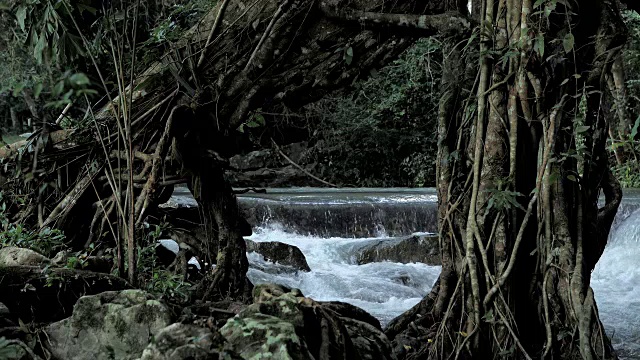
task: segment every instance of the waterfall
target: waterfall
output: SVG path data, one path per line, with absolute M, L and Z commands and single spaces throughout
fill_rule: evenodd
M 255 232 L 249 239 L 255 241 L 278 241 L 299 247 L 306 257 L 311 272 L 290 271 L 267 262 L 258 254 L 249 252 L 250 269 L 248 275 L 253 283 L 272 282 L 299 289 L 307 296 L 320 300 L 334 300 L 348 302 L 364 309 L 385 323 L 418 303 L 428 292 L 439 275 L 440 267 L 417 263 L 407 264 L 381 262 L 358 265 L 354 257 L 360 247 L 373 242 L 379 242 L 388 237 L 423 232 L 435 232 L 437 225 L 437 197 L 434 189 L 329 189 L 302 188 L 298 189 L 268 189 L 266 194 L 243 194 L 238 197 L 239 204 Z M 609 243 L 592 275 L 592 285 L 602 321 L 622 359 L 640 359 L 640 209 L 640 190 L 627 190 L 614 223 Z M 179 206 L 194 206 L 183 192 L 177 192 L 172 201 Z
M 612 339 L 615 347 L 620 350 L 622 357 L 640 359 L 640 210 L 636 210 L 624 220 L 611 232 L 608 245 L 592 274 L 592 285 L 601 318 L 606 327 L 607 333 Z

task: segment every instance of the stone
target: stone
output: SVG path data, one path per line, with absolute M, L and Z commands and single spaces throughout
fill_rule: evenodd
M 309 351 L 305 342 L 298 335 L 295 327 L 304 328 L 303 314 L 297 306 L 297 299 L 296 294 L 291 292 L 277 295 L 278 291 L 270 296 L 263 295 L 273 290 L 263 286 L 263 290 L 254 290 L 254 299 L 267 298 L 269 299 L 251 305 L 232 318 L 221 328 L 220 332 L 244 359 L 261 358 L 258 356 L 264 356 L 265 358 L 280 359 L 305 360 L 314 358 Z M 263 304 L 270 308 L 267 310 L 262 309 Z
M 430 265 L 441 265 L 441 260 L 439 250 L 439 239 L 437 235 L 414 235 L 407 237 L 385 239 L 374 242 L 361 248 L 356 257 L 359 265 L 375 262 L 379 262 L 388 261 L 402 263 L 424 263 Z
M 55 358 L 69 360 L 91 359 L 96 360 L 119 359 L 125 360 L 138 358 L 154 336 L 167 326 L 172 323 L 169 308 L 149 294 L 141 290 L 107 291 L 96 295 L 81 297 L 75 305 L 71 317 L 49 325 L 45 329 L 47 334 L 49 350 Z
M 152 341 L 143 352 L 140 360 L 196 360 L 219 359 L 241 359 L 241 357 L 229 349 L 225 349 L 223 339 L 220 335 L 211 331 L 210 329 L 190 324 L 174 323 L 159 331 Z
M 0 249 L 0 266 L 38 266 L 50 263 L 50 259 L 37 252 L 29 249 L 10 246 Z
M 273 158 L 280 155 L 273 153 L 269 148 L 264 150 L 259 150 L 250 152 L 244 155 L 237 155 L 230 158 L 230 164 L 234 169 L 242 171 L 259 169 L 269 167 L 270 163 L 273 163 Z
M 263 256 L 265 260 L 278 264 L 292 267 L 298 270 L 307 272 L 311 271 L 304 255 L 298 247 L 291 245 L 278 242 L 254 242 L 249 240 L 245 240 L 247 245 L 247 252 L 255 252 Z
M 364 311 L 343 303 L 321 303 L 305 297 L 297 290 L 291 290 L 283 286 L 271 284 L 262 284 L 255 287 L 253 293 L 254 302 L 232 318 L 219 331 L 244 359 L 260 359 L 264 358 L 301 360 L 305 359 L 335 359 L 348 360 L 352 359 L 391 360 L 395 359 L 391 352 L 391 344 L 380 328 L 379 323 Z M 354 314 L 355 318 L 351 318 L 348 314 Z

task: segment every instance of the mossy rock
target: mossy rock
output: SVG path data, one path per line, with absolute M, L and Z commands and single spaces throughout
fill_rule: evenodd
M 154 339 L 144 351 L 140 360 L 197 360 L 220 359 L 236 360 L 243 359 L 225 346 L 224 339 L 218 333 L 214 333 L 210 329 L 189 324 L 175 323 L 163 329 L 156 335 Z
M 91 359 L 96 360 L 119 359 L 137 359 L 145 348 L 156 334 L 171 323 L 170 311 L 166 306 L 149 294 L 140 290 L 124 290 L 117 292 L 106 292 L 96 295 L 82 297 L 77 302 L 70 318 L 49 325 L 45 330 L 48 337 L 50 350 L 56 358 L 70 360 Z
M 305 297 L 297 290 L 290 290 L 282 286 L 270 284 L 261 284 L 254 287 L 254 302 L 225 324 L 219 331 L 244 359 L 339 359 L 343 360 L 360 359 L 374 359 L 378 360 L 393 359 L 390 342 L 382 332 L 377 321 L 360 309 L 340 303 L 321 303 Z

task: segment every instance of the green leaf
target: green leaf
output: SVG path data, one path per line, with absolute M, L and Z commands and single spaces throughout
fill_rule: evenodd
M 572 50 L 573 50 L 575 40 L 573 34 L 569 33 L 567 34 L 566 34 L 563 40 L 563 46 L 566 53 L 568 53 Z
M 567 179 L 571 181 L 576 182 L 577 180 L 577 178 L 573 175 L 569 174 L 571 175 L 567 175 Z
M 25 6 L 21 6 L 17 9 L 16 13 L 16 17 L 19 25 L 22 31 L 25 32 L 26 28 L 25 27 L 25 22 L 27 14 L 27 10 Z
M 53 93 L 52 95 L 57 97 L 58 96 L 64 91 L 64 83 L 63 81 L 59 81 L 54 87 L 53 89 Z
M 71 76 L 70 75 L 69 81 L 70 81 L 72 85 L 78 86 L 89 85 L 90 81 L 88 77 L 83 73 L 76 73 Z
M 590 128 L 590 126 L 577 126 L 576 129 L 576 133 L 578 134 L 583 133 L 589 130 Z
M 254 119 L 259 125 L 264 126 L 266 123 L 264 116 L 261 114 L 257 113 L 254 115 Z
M 38 99 L 43 89 L 43 83 L 40 82 L 36 84 L 34 88 L 34 96 L 37 100 Z
M 631 132 L 630 136 L 630 140 L 636 139 L 635 138 L 638 133 L 638 129 L 640 125 L 640 115 L 636 120 Z
M 35 58 L 38 64 L 42 64 L 43 57 L 45 48 L 46 48 L 46 38 L 45 34 L 39 34 L 38 39 L 33 51 L 33 55 Z
M 546 0 L 536 0 L 536 2 L 534 4 L 533 8 L 537 8 L 541 6 L 545 1 Z
M 350 47 L 345 50 L 345 52 L 344 59 L 346 64 L 349 65 L 352 63 L 353 57 L 353 51 L 352 47 Z
M 540 59 L 543 59 L 544 55 L 545 48 L 544 45 L 544 36 L 541 32 L 536 36 L 535 41 L 533 47 L 535 52 L 539 54 Z

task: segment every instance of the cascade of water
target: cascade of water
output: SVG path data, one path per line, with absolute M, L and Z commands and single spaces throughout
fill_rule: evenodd
M 256 241 L 278 241 L 298 246 L 305 256 L 311 269 L 308 273 L 283 270 L 274 264 L 265 262 L 259 254 L 248 253 L 251 267 L 248 275 L 254 283 L 273 282 L 300 289 L 306 295 L 318 300 L 336 300 L 348 302 L 361 307 L 385 323 L 410 308 L 427 294 L 440 271 L 440 267 L 421 264 L 374 263 L 358 266 L 352 257 L 354 250 L 367 242 L 387 236 L 403 235 L 423 231 L 435 231 L 437 202 L 434 189 L 305 189 L 270 189 L 267 194 L 247 194 L 239 196 L 240 207 L 247 213 L 249 222 L 254 226 L 254 234 L 250 239 Z M 592 283 L 601 317 L 622 359 L 640 359 L 640 209 L 640 191 L 626 191 L 610 238 L 610 242 L 592 275 Z M 188 205 L 189 201 L 181 198 L 183 193 L 171 201 Z
M 275 282 L 290 287 L 300 289 L 304 295 L 319 301 L 341 301 L 351 303 L 364 309 L 379 319 L 384 324 L 419 302 L 430 289 L 440 272 L 440 267 L 416 263 L 404 264 L 387 262 L 358 265 L 351 258 L 352 250 L 362 243 L 371 242 L 366 238 L 323 238 L 306 235 L 300 235 L 285 231 L 282 226 L 273 224 L 257 229 L 249 239 L 255 241 L 278 241 L 299 247 L 307 259 L 311 272 L 284 272 L 267 264 L 259 254 L 249 253 L 250 269 L 248 275 L 251 281 L 255 283 Z
M 592 274 L 592 284 L 601 318 L 616 348 L 621 349 L 622 356 L 629 359 L 634 358 L 640 358 L 640 210 L 636 210 L 611 233 L 608 245 Z

